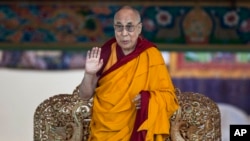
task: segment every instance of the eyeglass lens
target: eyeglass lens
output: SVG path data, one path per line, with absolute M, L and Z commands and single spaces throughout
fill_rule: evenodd
M 140 21 L 138 24 L 134 25 L 126 25 L 124 26 L 119 24 L 115 25 L 114 26 L 115 30 L 118 32 L 120 32 L 124 30 L 125 27 L 125 30 L 129 32 L 133 32 L 134 31 L 136 26 L 140 24 Z
M 115 30 L 117 30 L 119 32 L 123 31 L 125 27 L 125 30 L 129 32 L 133 32 L 135 30 L 135 26 L 133 25 L 125 25 L 127 26 L 119 25 L 115 25 Z

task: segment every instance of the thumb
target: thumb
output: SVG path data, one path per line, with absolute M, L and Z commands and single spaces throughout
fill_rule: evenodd
M 103 65 L 103 59 L 100 59 L 98 66 L 99 70 Z

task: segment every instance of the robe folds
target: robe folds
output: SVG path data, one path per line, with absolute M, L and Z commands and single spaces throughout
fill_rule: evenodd
M 156 46 L 145 39 L 141 38 L 138 39 L 137 45 L 134 51 L 126 56 L 121 53 L 121 49 L 117 44 L 114 38 L 102 46 L 102 52 L 101 56 L 104 60 L 104 65 L 98 75 L 100 75 L 94 95 L 92 115 L 92 119 L 90 125 L 90 130 L 91 134 L 88 141 L 152 141 L 156 140 L 161 141 L 165 136 L 169 134 L 170 124 L 169 120 L 173 113 L 178 109 L 179 105 L 175 94 L 173 85 L 166 66 L 160 52 L 156 47 Z M 137 110 L 133 100 L 138 94 L 142 95 L 141 109 Z

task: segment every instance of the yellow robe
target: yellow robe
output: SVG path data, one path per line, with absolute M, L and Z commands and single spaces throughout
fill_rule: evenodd
M 170 125 L 169 120 L 174 111 L 178 110 L 178 103 L 174 92 L 174 88 L 166 66 L 159 50 L 154 47 L 150 47 L 143 52 L 137 57 L 107 74 L 98 81 L 98 86 L 95 90 L 91 126 L 90 124 L 91 134 L 89 141 L 129 141 L 133 128 L 136 115 L 136 109 L 133 100 L 137 94 L 139 94 L 142 90 L 150 92 L 150 97 L 148 111 L 148 119 L 142 124 L 138 130 L 147 130 L 146 140 L 149 141 L 157 140 L 161 141 L 165 135 L 169 134 Z M 110 56 L 104 71 L 108 69 L 117 62 L 116 47 L 116 43 L 113 42 Z

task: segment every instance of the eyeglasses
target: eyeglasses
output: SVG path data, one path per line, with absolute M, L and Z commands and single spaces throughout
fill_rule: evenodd
M 122 32 L 124 29 L 124 27 L 126 31 L 130 32 L 134 32 L 136 27 L 141 23 L 139 22 L 138 24 L 134 25 L 128 25 L 122 26 L 124 25 L 118 24 L 114 25 L 114 29 L 118 32 Z

